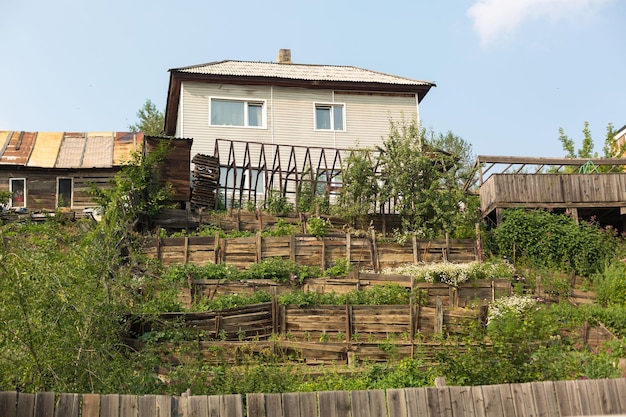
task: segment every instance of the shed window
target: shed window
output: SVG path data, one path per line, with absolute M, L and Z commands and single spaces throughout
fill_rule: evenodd
M 236 100 L 212 98 L 210 101 L 210 125 L 215 126 L 257 127 L 265 127 L 265 101 Z
M 315 104 L 315 130 L 321 130 L 344 131 L 345 122 L 344 121 L 344 104 Z
M 11 178 L 9 186 L 10 186 L 11 197 L 10 204 L 11 207 L 26 207 L 26 178 Z
M 57 178 L 57 207 L 72 207 L 73 189 L 73 178 Z

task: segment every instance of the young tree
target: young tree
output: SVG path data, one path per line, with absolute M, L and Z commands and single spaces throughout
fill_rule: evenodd
M 343 161 L 342 168 L 342 190 L 338 200 L 338 207 L 340 208 L 342 216 L 348 218 L 352 223 L 374 212 L 376 208 L 376 198 L 379 192 L 378 182 L 376 174 L 376 165 L 371 156 L 371 152 L 364 149 L 355 149 L 350 151 L 349 156 Z M 363 227 L 366 225 L 359 225 Z
M 457 162 L 454 155 L 436 148 L 436 141 L 432 140 L 425 129 L 420 129 L 415 120 L 409 121 L 403 120 L 399 122 L 391 122 L 390 134 L 379 151 L 382 176 L 381 196 L 383 200 L 392 200 L 397 211 L 402 217 L 404 231 L 415 233 L 422 237 L 434 237 L 453 230 L 455 219 L 463 207 L 467 207 L 465 194 L 462 189 L 462 182 L 459 177 L 461 170 L 457 169 Z
M 142 108 L 139 109 L 137 113 L 138 122 L 129 126 L 129 129 L 133 132 L 143 132 L 148 135 L 155 136 L 163 135 L 164 125 L 164 113 L 156 108 L 150 99 L 147 99 Z
M 594 143 L 589 126 L 589 122 L 584 121 L 582 147 L 577 150 L 575 148 L 574 140 L 566 135 L 563 128 L 559 128 L 559 140 L 562 144 L 563 149 L 566 153 L 565 158 L 598 158 L 598 153 L 594 151 Z M 620 147 L 616 139 L 616 132 L 610 122 L 607 126 L 603 149 L 603 158 L 623 158 L 625 150 Z M 602 166 L 593 169 L 600 171 L 611 169 L 610 167 Z

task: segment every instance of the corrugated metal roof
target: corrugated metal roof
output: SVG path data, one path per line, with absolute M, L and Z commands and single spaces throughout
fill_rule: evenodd
M 0 131 L 0 164 L 47 168 L 106 168 L 121 165 L 131 159 L 131 153 L 141 149 L 143 141 L 143 133 L 138 132 L 21 132 Z
M 351 66 L 313 65 L 303 64 L 282 64 L 267 62 L 233 61 L 228 60 L 179 68 L 170 70 L 183 73 L 230 76 L 279 78 L 284 79 L 315 81 L 374 83 L 406 85 L 435 85 L 431 82 L 415 80 Z

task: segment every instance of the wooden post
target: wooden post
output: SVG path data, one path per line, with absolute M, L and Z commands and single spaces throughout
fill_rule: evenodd
M 255 246 L 256 252 L 256 263 L 260 263 L 262 259 L 262 235 L 260 230 L 259 230 L 256 235 L 256 248 Z
M 412 239 L 413 252 L 413 256 L 414 264 L 417 264 L 419 261 L 418 249 L 417 238 L 415 234 L 413 234 Z
M 239 208 L 237 209 L 236 218 L 236 230 L 239 231 L 241 230 L 240 221 L 240 215 L 241 209 Z
M 346 316 L 346 337 L 345 341 L 349 342 L 351 340 L 352 332 L 352 308 L 349 304 L 348 297 L 346 297 L 346 308 L 345 312 Z
M 214 263 L 217 264 L 219 263 L 220 259 L 219 253 L 221 249 L 220 248 L 220 240 L 219 231 L 216 231 L 215 235 L 214 250 Z
M 351 262 L 351 237 L 350 233 L 346 233 L 346 258 L 348 262 Z
M 376 239 L 376 235 L 375 230 L 372 229 L 371 233 L 372 251 L 372 262 L 375 272 L 380 272 L 380 266 L 379 257 Z
M 437 334 L 441 334 L 443 331 L 443 306 L 442 302 L 441 297 L 437 296 L 436 303 L 435 322 L 434 329 L 434 333 Z
M 293 234 L 291 234 L 290 239 L 290 260 L 294 262 L 296 261 L 296 242 L 295 235 Z
M 417 308 L 415 324 L 415 328 L 414 333 L 418 333 L 416 332 L 419 331 L 420 327 L 421 312 L 422 298 L 422 291 L 420 288 L 418 292 Z
M 284 305 L 277 305 L 277 309 L 279 313 L 280 323 L 280 333 L 283 337 L 286 335 L 287 331 L 287 323 L 286 310 L 286 306 Z
M 480 232 L 480 225 L 481 224 L 477 223 L 475 224 L 476 242 L 475 251 L 476 259 L 479 263 L 483 261 L 482 254 L 482 244 Z
M 187 236 L 185 236 L 184 243 L 184 263 L 187 264 L 189 256 L 188 255 L 189 237 Z
M 382 233 L 383 237 L 386 237 L 386 218 L 385 213 L 382 213 L 381 219 L 382 225 Z
M 409 301 L 409 321 L 410 331 L 411 353 L 411 358 L 415 357 L 414 356 L 414 346 L 415 326 L 414 319 L 415 321 L 414 310 L 414 292 L 413 294 L 414 286 L 414 278 L 415 277 L 411 276 L 411 293 Z
M 495 282 L 493 279 L 491 282 L 491 301 L 494 302 L 495 300 Z
M 157 234 L 156 250 L 157 254 L 157 259 L 160 260 L 161 260 L 161 240 L 160 233 L 161 229 L 162 228 L 158 227 L 156 232 Z
M 450 249 L 450 244 L 449 233 L 447 232 L 445 233 L 446 247 L 444 255 L 444 261 L 446 261 L 446 263 L 449 259 Z
M 259 231 L 263 229 L 262 211 L 258 208 L 256 210 L 259 226 Z
M 326 250 L 325 241 L 324 237 L 321 237 L 321 267 L 322 271 L 325 271 L 326 263 Z

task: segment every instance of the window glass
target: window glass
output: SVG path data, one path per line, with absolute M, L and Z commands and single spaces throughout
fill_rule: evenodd
M 331 129 L 331 106 L 317 106 L 315 111 L 316 115 L 316 129 Z
M 320 130 L 331 130 L 340 131 L 344 130 L 344 106 L 341 104 L 337 105 L 325 104 L 317 104 L 315 107 L 315 129 Z
M 11 197 L 11 207 L 25 207 L 26 201 L 26 194 L 25 179 L 10 179 L 10 190 L 12 194 Z
M 71 207 L 72 199 L 72 178 L 58 178 L 58 192 L 57 207 Z
M 343 130 L 343 106 L 333 106 L 333 117 L 334 127 L 333 125 L 334 130 Z
M 248 106 L 248 126 L 262 126 L 262 103 L 250 103 Z
M 214 125 L 237 126 L 244 126 L 244 108 L 245 103 L 240 101 L 234 101 L 213 99 L 211 102 L 211 124 Z

